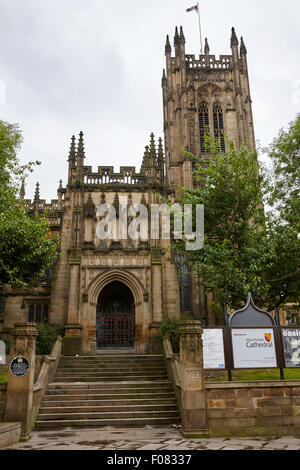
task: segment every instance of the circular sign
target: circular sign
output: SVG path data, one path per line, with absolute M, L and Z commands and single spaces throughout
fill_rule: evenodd
M 30 366 L 29 362 L 27 358 L 22 356 L 16 356 L 11 362 L 9 368 L 10 372 L 16 377 L 24 377 L 27 373 L 29 370 Z

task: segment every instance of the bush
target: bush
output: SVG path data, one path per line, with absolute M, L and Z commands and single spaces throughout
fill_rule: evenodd
M 38 334 L 36 345 L 36 355 L 47 355 L 51 353 L 51 350 L 58 336 L 64 336 L 64 325 L 52 325 L 41 323 L 36 326 Z
M 164 317 L 160 325 L 161 332 L 163 336 L 167 337 L 170 340 L 172 348 L 174 353 L 179 353 L 180 349 L 179 332 L 179 322 L 180 320 L 176 318 L 165 316 Z

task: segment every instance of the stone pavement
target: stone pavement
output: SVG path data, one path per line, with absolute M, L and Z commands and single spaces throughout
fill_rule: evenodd
M 104 427 L 97 429 L 75 429 L 65 428 L 58 431 L 34 431 L 31 438 L 28 442 L 15 444 L 7 448 L 9 450 L 121 450 L 233 450 L 300 450 L 300 437 L 263 438 L 259 437 L 249 438 L 219 438 L 187 439 L 183 438 L 179 430 L 169 427 L 164 427 L 146 426 L 142 428 L 120 428 Z

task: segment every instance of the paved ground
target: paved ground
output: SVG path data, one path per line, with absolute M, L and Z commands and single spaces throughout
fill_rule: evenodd
M 184 439 L 179 430 L 168 427 L 155 427 L 147 426 L 142 428 L 114 428 L 108 427 L 97 429 L 86 429 L 76 430 L 68 428 L 58 431 L 39 431 L 33 432 L 31 440 L 27 442 L 17 444 L 6 449 L 13 450 L 300 450 L 300 438 L 292 437 L 285 437 L 272 439 L 264 438 L 236 438 Z

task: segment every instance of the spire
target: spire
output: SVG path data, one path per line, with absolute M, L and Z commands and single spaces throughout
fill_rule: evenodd
M 178 32 L 178 28 L 176 25 L 175 31 L 174 42 L 174 46 L 178 45 L 179 43 L 180 38 Z
M 185 37 L 184 35 L 182 26 L 180 26 L 180 42 L 185 43 Z
M 209 55 L 210 50 L 207 38 L 205 38 L 205 46 L 204 51 L 205 55 Z
M 20 191 L 20 199 L 23 200 L 24 200 L 25 196 L 25 186 L 24 179 L 22 179 L 22 181 Z
M 167 35 L 166 40 L 165 50 L 165 54 L 170 54 L 171 52 L 171 45 L 169 39 L 169 35 Z
M 73 135 L 71 139 L 71 143 L 70 148 L 68 161 L 69 161 L 72 167 L 74 167 L 76 163 L 76 155 L 75 140 L 75 136 Z
M 231 42 L 231 48 L 232 46 L 236 46 L 238 45 L 238 41 L 235 31 L 234 27 L 232 27 Z
M 240 55 L 245 55 L 247 54 L 247 50 L 245 46 L 245 44 L 242 36 L 241 38 L 240 53 Z
M 35 203 L 40 201 L 39 185 L 38 181 L 36 184 L 36 188 L 34 197 L 34 201 Z
M 155 166 L 156 162 L 156 149 L 155 144 L 154 133 L 152 132 L 150 136 L 150 143 L 149 160 L 150 166 Z
M 59 182 L 59 190 L 60 190 L 64 189 L 62 187 L 62 179 L 60 179 Z
M 79 140 L 77 150 L 77 158 L 79 162 L 79 158 L 81 158 L 83 160 L 85 157 L 84 145 L 83 136 L 84 135 L 82 131 L 81 131 L 79 135 Z
M 158 149 L 157 158 L 157 162 L 159 167 L 163 166 L 164 160 L 164 154 L 162 142 L 162 138 L 160 136 L 159 140 Z

